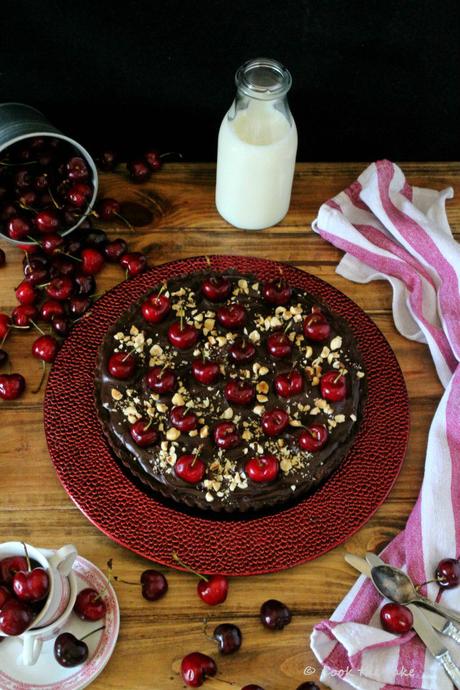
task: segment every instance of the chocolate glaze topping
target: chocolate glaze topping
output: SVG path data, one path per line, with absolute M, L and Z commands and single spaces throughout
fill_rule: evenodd
M 262 284 L 255 276 L 227 272 L 233 288 L 226 302 L 214 303 L 204 298 L 200 285 L 211 274 L 197 273 L 170 280 L 162 290 L 171 300 L 171 309 L 161 323 L 150 324 L 144 318 L 140 309 L 148 294 L 127 310 L 105 336 L 99 353 L 96 374 L 96 399 L 99 418 L 113 452 L 133 473 L 154 490 L 177 501 L 200 509 L 236 513 L 282 504 L 306 494 L 324 482 L 343 460 L 358 428 L 366 393 L 364 373 L 353 334 L 345 321 L 312 296 L 295 287 L 286 306 L 269 305 L 262 296 Z M 267 453 L 275 455 L 281 465 L 277 479 L 269 483 L 256 483 L 246 476 L 245 465 L 249 459 Z M 178 382 L 175 392 L 164 395 L 152 394 L 144 380 L 149 367 L 166 365 L 174 369 Z M 173 468 L 177 458 L 198 451 L 206 465 L 204 481 L 192 485 L 177 477 Z M 186 351 L 177 350 L 168 340 L 167 330 L 181 313 L 185 323 L 196 326 L 200 334 L 196 346 Z M 304 392 L 291 398 L 278 397 L 272 381 L 277 374 L 290 371 L 294 367 L 301 372 L 304 380 Z M 302 327 L 305 317 L 319 307 L 331 326 L 330 336 L 322 343 L 307 341 Z M 320 377 L 331 370 L 346 377 L 348 394 L 344 400 L 335 402 L 321 399 Z M 310 453 L 300 449 L 297 440 L 304 427 L 323 423 L 330 432 L 326 444 L 320 451 Z M 135 374 L 126 381 L 118 380 L 109 374 L 106 363 L 114 352 L 132 352 L 136 362 Z M 230 330 L 219 324 L 215 314 L 219 306 L 239 301 L 246 309 L 246 322 L 243 328 Z M 191 362 L 204 354 L 220 365 L 220 377 L 213 386 L 199 384 L 192 375 Z M 225 383 L 233 379 L 249 382 L 254 386 L 255 398 L 247 407 L 228 403 L 224 395 Z M 214 441 L 213 429 L 222 419 L 234 422 L 241 436 L 241 444 L 230 450 L 219 449 Z M 261 428 L 261 415 L 274 408 L 281 408 L 289 414 L 290 424 L 280 436 L 268 437 Z M 149 421 L 159 432 L 158 443 L 142 449 L 132 439 L 129 426 L 141 418 Z M 171 408 L 184 404 L 199 417 L 196 431 L 178 433 L 169 420 Z M 276 360 L 267 351 L 266 339 L 272 332 L 285 330 L 293 345 L 291 357 Z M 252 362 L 240 365 L 231 360 L 227 349 L 237 339 L 245 339 L 254 344 L 256 352 Z M 156 294 L 161 286 L 157 286 L 150 293 Z

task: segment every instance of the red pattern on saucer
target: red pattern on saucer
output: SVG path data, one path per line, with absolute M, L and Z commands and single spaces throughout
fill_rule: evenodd
M 107 607 L 107 611 L 103 621 L 94 624 L 94 629 L 103 623 L 106 627 L 99 635 L 96 648 L 90 655 L 89 660 L 79 667 L 72 669 L 63 669 L 49 654 L 45 664 L 47 673 L 56 675 L 62 673 L 63 677 L 55 682 L 42 683 L 43 668 L 40 669 L 40 659 L 36 666 L 18 668 L 18 674 L 27 675 L 32 679 L 36 669 L 36 676 L 40 675 L 40 682 L 33 680 L 27 681 L 12 677 L 9 673 L 0 671 L 0 690 L 81 690 L 89 685 L 102 671 L 110 659 L 117 641 L 119 629 L 119 608 L 117 599 L 112 586 L 107 584 L 107 579 L 95 565 L 82 557 L 78 556 L 73 566 L 73 570 L 77 576 L 79 590 L 88 587 L 92 587 L 98 591 L 104 591 L 103 597 Z M 73 613 L 72 617 L 81 627 L 88 626 L 88 622 L 81 624 Z M 72 632 L 72 619 L 63 630 Z M 12 640 L 7 643 L 17 645 L 18 641 Z M 2 644 L 6 646 L 0 653 L 7 652 L 6 643 Z M 44 644 L 48 646 L 55 644 L 51 641 Z M 88 627 L 88 632 L 92 629 Z
M 181 508 L 149 492 L 125 474 L 107 446 L 96 415 L 94 399 L 94 370 L 98 349 L 108 327 L 151 287 L 166 279 L 209 268 L 207 257 L 195 257 L 163 264 L 134 279 L 121 283 L 100 298 L 90 312 L 76 326 L 62 348 L 50 374 L 45 399 L 45 427 L 50 455 L 65 490 L 90 521 L 112 539 L 142 556 L 171 567 L 178 567 L 171 555 L 176 550 L 184 562 L 204 573 L 220 572 L 230 575 L 247 575 L 278 571 L 315 558 L 346 540 L 368 520 L 386 498 L 398 475 L 405 455 L 409 432 L 409 410 L 405 383 L 395 356 L 381 332 L 360 307 L 338 290 L 320 279 L 291 266 L 253 257 L 213 256 L 208 259 L 215 271 L 234 268 L 243 273 L 253 273 L 261 280 L 279 275 L 280 268 L 289 283 L 318 296 L 331 309 L 345 318 L 354 332 L 363 360 L 369 389 L 364 418 L 354 443 L 342 465 L 324 485 L 296 505 L 263 514 L 226 519 Z

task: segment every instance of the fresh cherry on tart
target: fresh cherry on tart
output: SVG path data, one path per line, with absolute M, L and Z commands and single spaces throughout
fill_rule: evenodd
M 293 368 L 287 372 L 278 374 L 274 379 L 274 386 L 278 395 L 283 398 L 290 398 L 302 393 L 304 386 L 304 381 L 301 372 L 297 369 Z
M 106 436 L 116 456 L 151 489 L 188 506 L 221 512 L 242 512 L 288 502 L 311 491 L 326 480 L 343 459 L 353 439 L 365 397 L 362 366 L 351 330 L 347 324 L 306 292 L 291 286 L 284 276 L 265 281 L 230 271 L 224 274 L 208 272 L 180 276 L 154 286 L 119 318 L 106 335 L 99 353 L 96 390 L 98 413 Z M 132 428 L 152 433 L 153 443 L 133 442 Z

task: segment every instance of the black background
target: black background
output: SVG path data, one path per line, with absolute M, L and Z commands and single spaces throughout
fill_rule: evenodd
M 460 2 L 456 0 L 276 0 L 209 0 L 182 2 L 178 0 L 126 1 L 121 5 L 103 0 L 68 2 L 25 0 L 5 0 L 1 3 L 0 58 L 0 100 L 28 102 L 44 111 L 52 122 L 93 149 L 101 144 L 122 147 L 133 153 L 137 147 L 156 145 L 162 150 L 181 150 L 189 160 L 214 160 L 218 126 L 234 95 L 233 77 L 237 66 L 248 58 L 262 55 L 277 58 L 290 68 L 294 81 L 289 101 L 299 130 L 299 160 L 368 160 L 384 157 L 400 160 L 457 159 L 460 151 Z

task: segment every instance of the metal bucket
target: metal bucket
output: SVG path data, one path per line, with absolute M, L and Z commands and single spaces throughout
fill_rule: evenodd
M 75 230 L 92 209 L 96 199 L 98 190 L 98 175 L 95 163 L 88 151 L 76 141 L 64 134 L 50 123 L 42 113 L 33 107 L 25 104 L 17 103 L 2 103 L 0 107 L 0 153 L 12 145 L 22 140 L 38 137 L 50 137 L 64 140 L 76 149 L 85 160 L 92 173 L 93 195 L 81 217 L 75 225 L 59 233 L 61 236 L 65 236 Z M 0 232 L 0 236 L 10 243 L 20 247 L 26 246 L 27 242 L 23 240 L 14 240 Z

